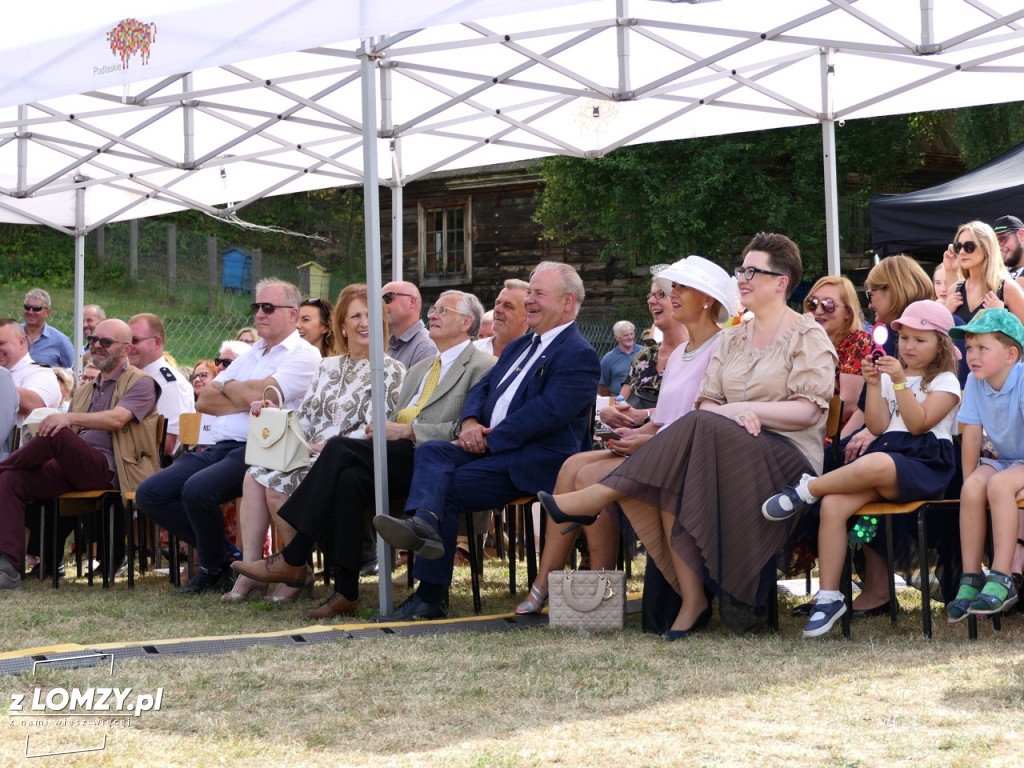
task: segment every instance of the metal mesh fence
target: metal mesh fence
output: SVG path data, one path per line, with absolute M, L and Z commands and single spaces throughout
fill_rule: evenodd
M 250 288 L 262 277 L 277 277 L 299 285 L 304 295 L 320 295 L 332 301 L 344 286 L 344 280 L 332 275 L 317 276 L 315 266 L 300 270 L 291 262 L 267 252 L 243 250 L 202 233 L 180 229 L 158 221 L 144 219 L 107 226 L 104 232 L 91 234 L 86 243 L 87 268 L 85 294 L 88 304 L 99 291 L 106 297 L 102 302 L 108 316 L 126 319 L 137 312 L 154 312 L 164 321 L 167 333 L 166 349 L 180 365 L 191 366 L 198 360 L 214 358 L 223 340 L 235 338 L 237 331 L 252 324 L 249 306 L 253 299 Z M 581 331 L 601 356 L 614 346 L 611 328 L 616 320 L 628 319 L 637 326 L 637 335 L 650 324 L 650 316 L 641 309 L 634 317 L 623 313 L 605 317 L 582 316 L 577 320 Z M 71 337 L 74 323 L 69 301 L 55 301 L 49 323 Z M 131 286 L 117 291 L 101 290 L 110 285 Z

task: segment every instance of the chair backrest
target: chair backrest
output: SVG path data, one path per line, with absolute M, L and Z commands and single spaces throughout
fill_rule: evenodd
M 193 412 L 191 413 L 181 413 L 179 417 L 179 431 L 178 438 L 180 443 L 185 446 L 189 447 L 197 445 L 199 440 L 200 434 L 202 414 Z
M 841 427 L 843 408 L 843 401 L 839 395 L 834 395 L 829 402 L 829 407 L 828 416 L 826 424 L 826 437 L 832 438 L 833 440 L 838 441 Z

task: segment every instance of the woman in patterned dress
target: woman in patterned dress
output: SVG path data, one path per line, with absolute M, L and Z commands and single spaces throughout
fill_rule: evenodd
M 336 436 L 362 437 L 371 415 L 371 400 L 369 352 L 369 321 L 366 285 L 354 284 L 345 288 L 338 297 L 332 320 L 337 332 L 335 336 L 341 354 L 323 359 L 299 409 L 300 420 L 310 447 L 312 463 L 328 438 Z M 288 544 L 294 533 L 291 527 L 277 517 L 276 512 L 307 474 L 309 466 L 281 472 L 251 465 L 244 481 L 240 517 L 244 560 L 260 560 L 263 555 L 263 544 L 269 520 L 273 517 L 283 544 Z M 402 364 L 386 356 L 384 374 L 389 418 L 393 417 L 405 369 Z M 224 602 L 236 602 L 255 595 L 265 586 L 240 575 L 232 591 L 223 595 Z M 303 590 L 282 585 L 274 595 L 267 596 L 273 601 L 292 600 Z M 378 311 L 387 338 L 386 314 L 380 305 Z M 256 416 L 265 403 L 253 402 L 252 413 Z M 307 584 L 312 585 L 312 570 L 308 572 Z

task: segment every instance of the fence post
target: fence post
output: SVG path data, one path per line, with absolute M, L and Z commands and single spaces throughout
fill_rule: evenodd
M 170 294 L 176 293 L 176 245 L 177 241 L 175 224 L 167 224 L 167 289 Z
M 106 225 L 102 225 L 96 228 L 96 249 L 97 263 L 98 267 L 102 269 L 104 265 L 105 249 L 105 239 Z
M 251 286 L 255 296 L 255 286 L 263 277 L 262 254 L 262 249 L 256 249 L 253 251 L 252 262 L 252 281 Z
M 215 309 L 216 305 L 216 294 L 219 284 L 217 269 L 218 253 L 217 238 L 213 234 L 208 237 L 208 252 L 207 256 L 208 266 L 207 297 L 207 310 L 212 313 Z
M 138 231 L 139 223 L 137 219 L 131 219 L 129 229 L 129 253 L 128 276 L 131 281 L 137 281 L 138 277 Z

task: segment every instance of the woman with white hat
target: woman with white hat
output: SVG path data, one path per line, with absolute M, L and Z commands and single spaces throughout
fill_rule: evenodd
M 736 309 L 739 296 L 735 280 L 717 265 L 699 256 L 691 256 L 656 272 L 647 301 L 656 325 L 665 336 L 659 347 L 642 352 L 637 357 L 627 382 L 635 382 L 633 389 L 652 391 L 657 397 L 657 407 L 652 409 L 612 405 L 602 411 L 602 421 L 610 425 L 633 422 L 634 426 L 619 426 L 610 432 L 606 443 L 608 450 L 583 452 L 569 458 L 560 469 L 554 492 L 562 493 L 583 488 L 598 482 L 665 426 L 691 409 L 696 396 L 702 373 L 706 369 L 717 346 L 722 325 Z M 539 571 L 528 596 L 516 609 L 517 614 L 539 613 L 547 599 L 549 571 L 564 567 L 577 535 L 575 527 L 564 536 L 558 534 L 562 527 L 549 518 Z M 600 516 L 587 531 L 591 569 L 614 568 L 619 532 L 618 514 Z
M 774 586 L 775 558 L 792 536 L 793 517 L 782 525 L 765 519 L 760 509 L 766 487 L 773 494 L 781 477 L 793 483 L 805 473 L 821 473 L 825 424 L 835 379 L 836 353 L 825 331 L 811 318 L 787 308 L 787 300 L 802 276 L 802 263 L 797 245 L 783 235 L 764 233 L 756 235 L 743 251 L 743 265 L 736 271 L 741 302 L 754 318 L 724 331 L 701 381 L 695 408 L 652 439 L 596 486 L 564 495 L 537 494 L 544 508 L 556 521 L 588 524 L 598 510 L 618 500 L 660 570 L 682 596 L 682 608 L 665 636 L 669 641 L 685 638 L 707 626 L 712 614 L 711 596 L 719 598 L 719 614 L 728 627 L 739 634 L 765 623 L 767 597 Z

